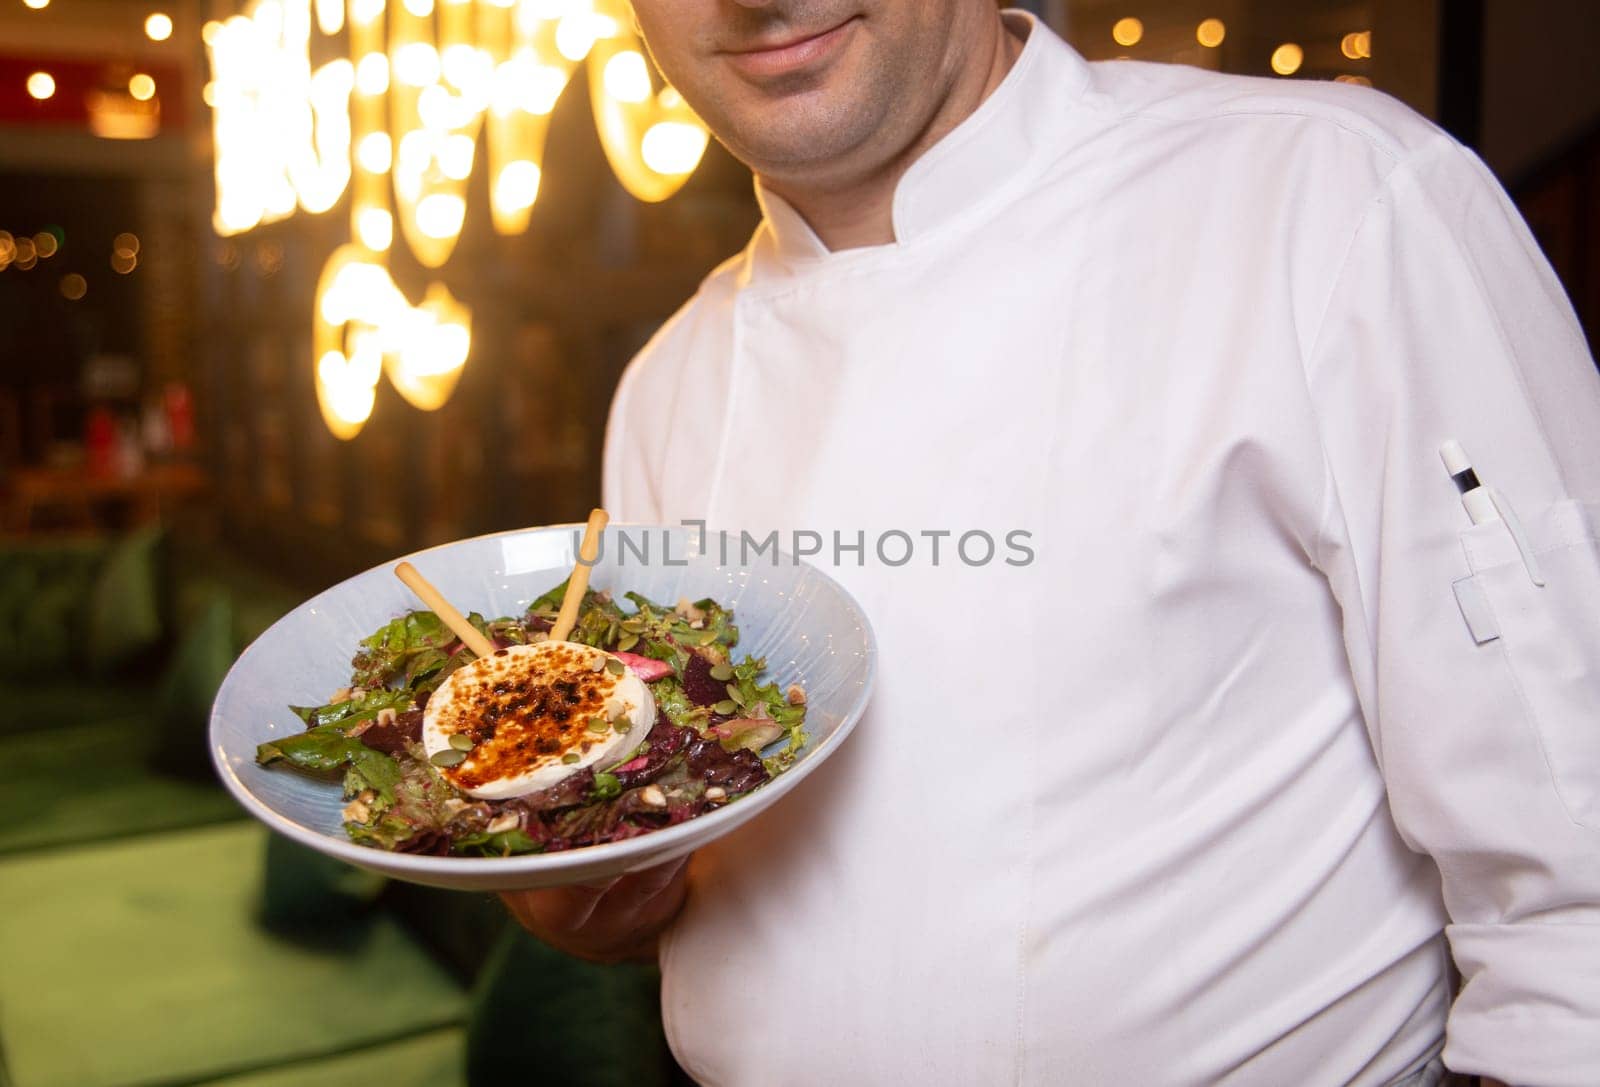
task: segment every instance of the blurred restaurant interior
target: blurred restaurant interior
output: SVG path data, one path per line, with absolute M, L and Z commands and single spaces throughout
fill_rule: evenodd
M 205 750 L 205 714 L 226 667 L 260 630 L 317 590 L 407 551 L 500 529 L 577 520 L 599 499 L 599 458 L 609 398 L 626 362 L 715 265 L 741 248 L 759 218 L 749 177 L 648 65 L 624 0 L 0 0 L 0 693 L 0 1084 L 495 1082 L 536 1060 L 551 1084 L 678 1082 L 656 1022 L 652 971 L 568 962 L 509 928 L 492 898 L 377 883 L 266 836 L 216 786 Z M 1590 0 L 1039 0 L 1028 4 L 1091 60 L 1179 63 L 1268 78 L 1352 81 L 1398 97 L 1477 150 L 1515 199 L 1565 286 L 1592 345 L 1600 322 L 1600 12 Z M 605 1009 L 607 1029 L 553 1028 L 583 1006 Z

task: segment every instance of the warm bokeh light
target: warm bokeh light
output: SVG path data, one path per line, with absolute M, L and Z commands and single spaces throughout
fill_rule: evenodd
M 14 237 L 8 231 L 0 230 L 0 268 L 15 259 L 17 251 Z
M 641 201 L 661 201 L 679 190 L 696 168 L 709 142 L 704 125 L 676 91 L 662 85 L 645 52 L 626 0 L 332 0 L 240 0 L 239 13 L 202 29 L 209 57 L 217 199 L 212 224 L 226 238 L 305 210 L 328 211 L 348 195 L 350 241 L 329 258 L 317 287 L 312 353 L 324 421 L 339 438 L 353 437 L 373 410 L 376 383 L 385 373 L 408 403 L 435 408 L 448 398 L 471 349 L 470 319 L 441 283 L 428 283 L 423 303 L 414 307 L 388 276 L 387 257 L 401 243 L 424 269 L 446 266 L 463 229 L 482 146 L 493 230 L 504 235 L 522 232 L 540 192 L 550 114 L 581 65 L 587 66 L 588 96 L 604 153 L 626 190 Z
M 358 214 L 356 223 L 359 240 L 368 249 L 374 252 L 384 252 L 391 248 L 394 230 L 392 214 L 388 210 L 377 208 L 365 208 Z
M 1218 18 L 1207 18 L 1198 25 L 1196 32 L 1196 39 L 1200 45 L 1209 48 L 1215 48 L 1221 45 L 1226 35 L 1226 27 L 1224 21 Z
M 1279 45 L 1272 53 L 1270 62 L 1273 71 L 1279 75 L 1287 76 L 1295 73 L 1301 67 L 1304 57 L 1303 50 L 1298 44 L 1290 42 Z
M 25 270 L 33 265 L 37 258 L 37 251 L 33 240 L 28 237 L 21 237 L 14 240 L 15 262 Z
M 644 134 L 641 145 L 641 151 L 645 164 L 658 173 L 665 175 L 687 174 L 696 167 L 707 145 L 708 137 L 704 129 L 694 125 L 664 120 L 653 125 Z
M 395 54 L 393 64 L 393 76 L 398 81 L 418 88 L 436 85 L 441 73 L 440 61 L 436 48 L 426 43 L 417 42 L 402 46 Z
M 36 253 L 41 258 L 51 258 L 58 250 L 58 242 L 53 233 L 42 231 L 33 236 L 33 242 Z
M 1346 58 L 1356 60 L 1371 58 L 1371 31 L 1360 31 L 1345 34 L 1341 40 L 1340 50 Z
M 318 24 L 319 28 L 323 34 L 331 36 L 340 33 L 344 26 L 344 0 L 316 0 L 315 5 Z
M 59 286 L 60 293 L 69 300 L 74 301 L 80 300 L 87 294 L 87 281 L 82 275 L 75 273 L 70 273 L 62 277 Z
M 381 174 L 388 172 L 392 164 L 392 142 L 387 132 L 372 132 L 363 137 L 357 147 L 357 161 L 362 168 L 372 173 Z
M 1362 75 L 1352 74 L 1340 74 L 1335 77 L 1335 82 L 1337 82 L 1368 87 L 1373 87 L 1372 80 L 1368 77 Z
M 465 201 L 461 197 L 446 193 L 433 193 L 420 200 L 416 208 L 416 220 L 418 229 L 427 237 L 437 239 L 453 238 L 459 233 L 465 216 Z
M 494 203 L 508 210 L 520 210 L 531 208 L 536 201 L 542 176 L 540 168 L 537 164 L 527 161 L 514 161 L 507 164 L 499 173 L 492 196 Z
M 371 95 L 383 94 L 389 87 L 389 65 L 387 55 L 374 51 L 360 58 L 356 68 L 356 87 L 362 94 Z
M 636 50 L 624 50 L 612 57 L 606 64 L 603 76 L 605 88 L 616 100 L 631 103 L 642 103 L 649 99 L 653 90 L 648 69 L 644 57 Z
M 140 249 L 140 242 L 136 235 L 130 232 L 121 232 L 113 239 L 113 253 L 132 257 L 137 255 Z
M 437 156 L 440 167 L 445 176 L 452 180 L 462 181 L 470 177 L 475 155 L 475 142 L 471 137 L 458 133 L 445 138 Z
M 54 78 L 47 72 L 40 71 L 30 74 L 26 83 L 27 93 L 36 100 L 46 100 L 53 96 L 56 90 L 56 84 Z
M 144 32 L 150 40 L 160 42 L 169 39 L 173 31 L 173 21 L 167 14 L 160 12 L 154 12 L 147 17 L 144 23 Z
M 149 74 L 139 73 L 130 78 L 128 85 L 129 94 L 138 101 L 147 101 L 154 97 L 156 90 L 155 80 Z
M 1120 19 L 1113 25 L 1112 36 L 1116 43 L 1125 47 L 1130 47 L 1139 43 L 1143 36 L 1144 28 L 1141 20 L 1134 17 L 1125 17 Z
M 31 9 L 37 10 L 41 10 L 48 6 L 50 0 L 23 0 L 24 4 Z
M 110 265 L 115 272 L 122 275 L 127 275 L 134 271 L 137 266 L 137 257 L 133 254 L 125 252 L 114 252 L 110 260 Z

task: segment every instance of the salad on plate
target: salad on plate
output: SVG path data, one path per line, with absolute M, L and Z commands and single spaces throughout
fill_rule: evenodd
M 523 614 L 486 620 L 474 612 L 467 620 L 496 647 L 492 655 L 478 658 L 432 611 L 408 611 L 360 642 L 349 683 L 316 707 L 290 707 L 306 728 L 259 745 L 255 761 L 342 783 L 344 830 L 358 844 L 391 851 L 446 856 L 500 856 L 552 852 L 633 838 L 735 802 L 790 767 L 806 742 L 804 690 L 767 681 L 763 658 L 733 655 L 739 636 L 732 612 L 709 598 L 666 606 L 629 591 L 626 609 L 606 591 L 585 590 L 574 627 L 565 642 L 548 638 L 567 587 L 564 581 L 532 602 Z

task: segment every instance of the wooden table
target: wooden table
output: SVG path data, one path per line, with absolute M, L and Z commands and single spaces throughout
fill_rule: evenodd
M 85 468 L 25 468 L 17 470 L 10 480 L 6 522 L 11 531 L 28 532 L 36 510 L 59 509 L 71 511 L 85 528 L 101 527 L 96 511 L 99 506 L 115 505 L 127 508 L 134 523 L 141 524 L 160 519 L 163 509 L 203 493 L 208 481 L 199 467 L 189 462 L 155 463 L 132 475 L 96 474 Z

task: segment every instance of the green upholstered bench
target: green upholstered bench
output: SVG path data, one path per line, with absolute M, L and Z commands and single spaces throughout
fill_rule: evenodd
M 274 935 L 258 923 L 265 829 L 241 822 L 86 846 L 34 851 L 0 860 L 0 1038 L 6 1068 L 15 1087 L 88 1087 L 190 1081 L 307 1062 L 360 1050 L 377 1061 L 380 1047 L 419 1039 L 464 1021 L 468 997 L 461 986 L 381 910 L 344 931 L 342 946 L 308 947 Z

